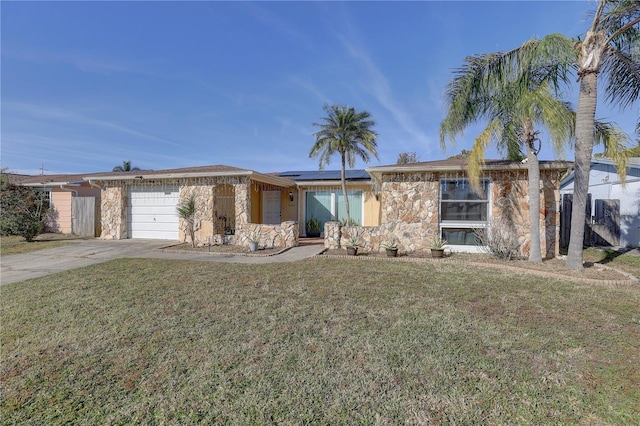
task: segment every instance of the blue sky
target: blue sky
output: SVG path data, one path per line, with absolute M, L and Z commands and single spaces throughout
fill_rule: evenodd
M 593 1 L 397 2 L 1 2 L 1 165 L 14 172 L 39 173 L 42 164 L 47 173 L 76 173 L 108 171 L 126 159 L 144 170 L 223 164 L 265 172 L 319 168 L 317 160 L 307 158 L 314 140 L 312 123 L 321 121 L 324 104 L 344 104 L 370 112 L 377 124 L 379 160 L 373 159 L 368 165 L 394 164 L 400 151 L 416 152 L 421 161 L 442 159 L 470 147 L 478 128 L 469 128 L 454 148 L 441 151 L 437 131 L 444 115 L 443 90 L 466 55 L 510 49 L 535 36 L 558 32 L 571 36 L 583 34 L 589 23 L 587 13 L 596 7 Z M 637 107 L 623 113 L 600 102 L 596 116 L 616 121 L 629 135 L 634 130 Z M 554 152 L 545 144 L 540 158 L 554 158 Z M 577 90 L 564 97 L 576 106 Z M 339 169 L 339 158 L 334 158 L 328 169 Z M 358 161 L 357 168 L 368 166 Z

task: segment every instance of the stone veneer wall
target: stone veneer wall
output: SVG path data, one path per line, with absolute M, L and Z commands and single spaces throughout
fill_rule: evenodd
M 493 184 L 492 201 L 492 219 L 504 226 L 508 226 L 512 232 L 517 235 L 521 245 L 521 256 L 528 256 L 531 245 L 529 211 L 530 198 L 529 193 L 528 181 L 526 172 L 494 172 L 491 176 Z M 558 239 L 559 235 L 559 190 L 560 175 L 555 171 L 541 170 L 540 174 L 541 178 L 540 211 L 540 241 L 542 256 L 549 258 L 556 257 L 559 253 Z
M 241 178 L 239 182 L 234 184 L 235 196 L 235 206 L 236 228 L 236 233 L 243 224 L 249 224 L 250 222 L 251 203 L 249 189 L 250 191 L 250 180 L 247 178 Z
M 196 198 L 196 206 L 197 210 L 195 228 L 196 230 L 195 235 L 196 245 L 211 244 L 211 238 L 214 234 L 214 223 L 213 218 L 215 191 L 215 184 L 188 185 L 185 181 L 185 184 L 179 186 L 179 199 L 181 203 L 189 199 L 193 193 Z M 186 222 L 181 217 L 179 220 L 179 237 L 180 241 L 191 242 Z
M 246 223 L 236 229 L 234 244 L 248 247 L 251 236 L 258 235 L 259 239 L 258 246 L 261 248 L 287 248 L 297 246 L 299 237 L 298 223 L 294 221 L 287 221 L 277 225 L 273 225 Z
M 337 249 L 341 248 L 341 238 L 342 228 L 340 222 L 334 221 L 325 222 L 324 231 L 324 244 L 325 248 L 330 249 Z
M 382 207 L 381 225 L 377 227 L 341 227 L 339 222 L 325 222 L 325 247 L 329 249 L 337 249 L 346 247 L 351 236 L 355 234 L 362 245 L 361 250 L 371 252 L 383 251 L 382 243 L 394 237 L 401 252 L 423 252 L 429 250 L 433 239 L 439 232 L 439 179 L 446 177 L 433 172 L 405 176 L 391 175 L 384 175 L 381 187 Z M 505 172 L 488 173 L 484 176 L 492 179 L 492 202 L 491 211 L 492 219 L 506 223 L 519 238 L 522 245 L 521 255 L 528 255 L 530 247 L 529 203 L 528 185 L 526 172 Z M 559 202 L 558 192 L 560 177 L 557 171 L 548 171 L 542 170 L 541 175 L 542 184 L 540 220 L 542 255 L 548 257 L 553 257 L 558 254 L 559 216 L 558 210 Z
M 541 245 L 543 257 L 551 258 L 559 255 L 560 221 L 560 195 L 559 191 L 561 178 L 560 174 L 556 171 L 541 171 L 542 183 L 541 206 L 541 217 L 544 221 L 541 230 L 544 235 L 541 235 L 542 240 Z
M 106 240 L 123 239 L 127 238 L 127 207 L 126 203 L 127 197 L 125 182 L 114 182 L 107 185 L 103 186 L 101 194 L 101 225 L 102 229 L 100 238 Z

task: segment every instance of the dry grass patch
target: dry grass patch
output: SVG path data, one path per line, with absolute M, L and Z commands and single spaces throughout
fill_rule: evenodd
M 0 415 L 6 424 L 275 424 L 415 424 L 438 423 L 471 424 L 640 424 L 640 314 L 640 289 L 599 287 L 444 263 L 353 262 L 330 258 L 283 264 L 257 265 L 136 259 L 120 260 L 3 287 Z
M 9 255 L 27 253 L 35 251 L 58 247 L 70 244 L 69 240 L 78 239 L 79 237 L 62 234 L 42 234 L 35 238 L 33 242 L 27 242 L 22 236 L 4 236 L 0 237 L 0 254 L 4 256 Z
M 564 258 L 545 259 L 541 264 L 532 263 L 522 259 L 512 260 L 499 259 L 487 254 L 450 253 L 446 255 L 444 261 L 464 263 L 466 265 L 515 268 L 525 273 L 529 272 L 534 273 L 538 272 L 569 279 L 578 277 L 594 280 L 610 280 L 629 281 L 628 273 L 640 279 L 640 256 L 633 252 L 623 253 L 611 250 L 590 249 L 584 251 L 585 268 L 579 272 L 567 269 Z M 397 259 L 403 260 L 421 260 L 442 262 L 442 259 L 433 259 L 429 253 L 400 253 Z M 358 258 L 388 258 L 384 252 L 358 252 Z M 323 255 L 330 256 L 346 256 L 346 249 L 339 249 L 335 250 L 327 250 Z

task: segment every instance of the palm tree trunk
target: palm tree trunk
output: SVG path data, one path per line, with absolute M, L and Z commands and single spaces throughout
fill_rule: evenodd
M 529 262 L 542 263 L 540 235 L 540 180 L 539 161 L 534 149 L 534 138 L 532 126 L 531 125 L 530 134 L 527 138 L 526 146 L 527 150 L 528 179 L 529 193 L 530 236 L 530 243 Z
M 588 72 L 582 76 L 580 87 L 578 106 L 576 114 L 576 129 L 574 185 L 570 238 L 567 261 L 567 268 L 580 271 L 583 267 L 583 244 L 586 213 L 585 211 L 589 186 L 589 178 L 594 136 L 593 134 L 597 96 L 597 72 Z
M 342 153 L 341 162 L 341 181 L 346 212 L 347 218 L 347 226 L 349 226 L 350 220 L 350 215 L 349 202 L 347 194 L 346 181 L 346 171 L 345 173 L 346 165 L 346 157 L 344 153 Z

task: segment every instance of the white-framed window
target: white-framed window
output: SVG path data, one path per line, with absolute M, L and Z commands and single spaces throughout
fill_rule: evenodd
M 467 179 L 445 179 L 440 181 L 440 198 L 439 211 L 441 237 L 448 241 L 448 246 L 457 246 L 476 247 L 480 245 L 473 230 L 487 227 L 490 219 L 490 182 L 486 180 L 481 181 L 482 193 L 478 194 L 471 187 Z
M 35 188 L 36 192 L 43 193 L 44 197 L 45 204 L 47 208 L 51 208 L 52 206 L 52 196 L 51 189 L 49 188 Z

